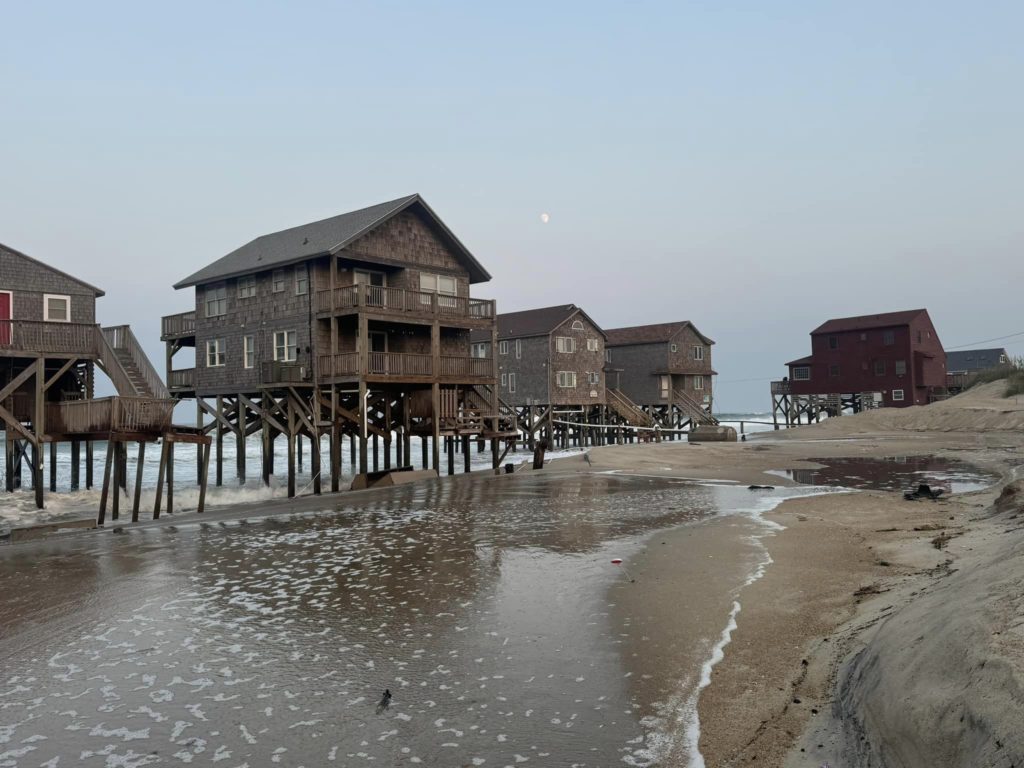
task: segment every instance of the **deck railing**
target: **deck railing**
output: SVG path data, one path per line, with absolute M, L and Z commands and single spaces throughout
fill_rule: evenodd
M 174 402 L 166 399 L 131 397 L 109 397 L 98 399 L 60 402 L 47 404 L 46 425 L 48 434 L 92 434 L 112 432 L 156 433 L 164 431 L 170 427 L 172 421 Z
M 196 368 L 188 368 L 169 371 L 167 385 L 170 390 L 194 390 L 196 381 Z
M 432 377 L 436 374 L 431 355 L 399 353 L 370 352 L 367 356 L 365 371 L 361 370 L 359 354 L 354 352 L 318 355 L 318 373 L 321 378 L 367 375 L 402 378 Z M 493 362 L 488 359 L 465 357 L 441 356 L 439 376 L 443 378 L 476 379 L 493 379 Z
M 161 324 L 161 338 L 164 339 L 192 335 L 195 333 L 196 314 L 195 310 L 162 317 Z
M 307 382 L 311 380 L 311 372 L 307 363 L 301 362 L 265 361 L 261 364 L 261 384 L 294 384 Z
M 130 326 L 125 325 L 103 328 L 102 333 L 109 346 L 118 353 L 125 355 L 131 362 L 143 380 L 150 395 L 159 398 L 167 398 L 169 393 L 160 376 L 142 349 Z
M 38 353 L 78 354 L 84 356 L 97 355 L 96 325 L 90 324 L 19 320 L 0 320 L 0 349 Z
M 791 394 L 791 383 L 787 379 L 782 381 L 771 381 L 771 395 L 786 395 Z
M 359 284 L 361 285 L 337 287 L 317 291 L 315 297 L 315 309 L 321 312 L 360 308 L 383 313 L 429 317 L 466 318 L 482 320 L 493 319 L 495 315 L 495 301 L 455 296 L 406 289 Z

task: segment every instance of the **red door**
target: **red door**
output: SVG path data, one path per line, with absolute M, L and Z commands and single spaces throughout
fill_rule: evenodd
M 12 337 L 11 328 L 12 309 L 11 302 L 11 293 L 0 291 L 0 346 L 10 346 Z

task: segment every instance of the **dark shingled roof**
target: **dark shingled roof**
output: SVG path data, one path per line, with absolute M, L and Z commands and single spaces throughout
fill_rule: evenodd
M 827 321 L 812 331 L 811 334 L 837 333 L 870 329 L 908 325 L 921 314 L 928 312 L 924 309 L 910 310 L 870 315 L 833 319 Z
M 810 365 L 813 361 L 813 356 L 806 356 L 786 363 L 787 366 L 799 366 Z
M 647 344 L 668 342 L 677 334 L 689 326 L 699 338 L 709 345 L 716 343 L 703 334 L 689 321 L 680 321 L 675 322 L 628 327 L 606 330 L 607 346 L 618 346 L 638 344 Z
M 584 310 L 573 304 L 566 304 L 549 307 L 499 314 L 496 319 L 499 339 L 520 338 L 548 335 L 564 322 L 578 312 L 601 333 L 605 333 Z M 490 332 L 485 330 L 476 330 L 471 333 L 471 341 L 490 341 Z
M 1004 347 L 1003 348 L 985 349 L 953 351 L 947 353 L 947 373 L 973 372 L 987 370 L 1007 364 L 1009 358 Z
M 490 280 L 490 275 L 462 244 L 418 194 L 405 197 L 296 227 L 261 236 L 194 273 L 173 286 L 177 289 L 294 264 L 312 258 L 336 253 L 401 212 L 413 206 L 424 216 L 442 239 L 447 242 L 468 269 L 472 284 Z
M 81 285 L 92 292 L 98 297 L 105 296 L 104 291 L 82 280 L 63 271 L 30 256 L 18 250 L 0 243 L 0 249 L 41 266 L 46 269 L 61 275 Z

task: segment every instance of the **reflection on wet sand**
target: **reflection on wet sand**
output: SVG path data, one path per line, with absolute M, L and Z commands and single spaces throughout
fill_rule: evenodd
M 12 765 L 64 764 L 125 766 L 230 759 L 226 765 L 343 764 L 509 765 L 518 763 L 606 765 L 634 752 L 642 734 L 619 649 L 643 624 L 614 626 L 606 588 L 621 575 L 609 563 L 612 554 L 624 555 L 652 531 L 679 526 L 730 508 L 729 492 L 660 478 L 547 475 L 498 484 L 481 480 L 398 487 L 358 508 L 236 525 L 204 524 L 172 531 L 156 528 L 13 548 L 0 559 L 0 589 L 14 597 L 3 606 L 0 754 Z M 385 688 L 394 694 L 388 709 L 375 711 Z
M 786 470 L 776 473 L 805 485 L 838 486 L 860 489 L 898 491 L 916 488 L 921 482 L 942 489 L 947 493 L 964 493 L 986 488 L 995 482 L 995 478 L 966 463 L 945 458 L 930 456 L 901 456 L 882 458 L 838 458 L 814 459 L 825 466 L 814 469 L 796 469 Z

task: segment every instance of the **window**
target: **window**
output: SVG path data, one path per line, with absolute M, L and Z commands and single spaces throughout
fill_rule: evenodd
M 255 276 L 251 275 L 238 278 L 238 298 L 251 298 L 256 296 L 256 281 Z
M 587 339 L 587 350 L 591 352 L 595 352 L 599 351 L 599 339 Z
M 906 375 L 906 360 L 896 360 L 894 366 L 894 371 L 896 375 Z
M 860 332 L 860 341 L 867 341 L 868 334 L 866 332 L 862 332 L 861 334 Z
M 283 292 L 285 289 L 285 270 L 281 269 L 273 270 L 272 277 L 272 290 L 274 293 Z
M 892 346 L 895 342 L 894 331 L 890 330 L 883 331 L 883 344 L 887 346 Z
M 425 293 L 434 293 L 439 295 L 438 304 L 444 307 L 451 307 L 455 305 L 455 299 L 442 297 L 455 297 L 457 293 L 457 284 L 454 277 L 421 272 L 419 278 L 421 291 Z M 420 297 L 422 303 L 429 304 L 432 297 L 424 295 Z
M 693 359 L 699 361 L 704 360 L 704 347 L 699 345 L 693 347 Z
M 70 297 L 65 295 L 58 295 L 44 294 L 44 320 L 51 322 L 70 322 Z
M 499 341 L 499 354 L 503 355 L 507 355 L 509 350 L 509 344 L 507 340 Z
M 605 362 L 610 363 L 612 362 L 611 355 L 611 350 L 610 348 L 606 348 L 605 353 Z
M 205 314 L 207 318 L 226 315 L 226 286 L 222 285 L 217 287 L 207 288 L 205 294 Z
M 697 375 L 693 377 L 693 390 L 704 390 L 704 375 Z
M 670 346 L 671 352 L 674 353 L 678 352 L 678 345 L 674 343 L 673 342 Z
M 669 394 L 671 387 L 671 377 L 666 375 L 659 376 L 660 390 L 660 397 L 663 399 L 668 399 Z
M 917 331 L 916 338 L 917 336 L 917 343 L 922 343 L 922 333 L 921 331 Z
M 224 367 L 226 356 L 225 353 L 225 344 L 223 339 L 207 340 L 206 351 L 207 349 L 207 367 Z
M 829 367 L 829 377 L 840 377 L 840 366 L 837 364 L 831 364 Z
M 274 333 L 274 360 L 282 362 L 294 362 L 297 358 L 296 331 L 278 331 Z
M 508 373 L 508 393 L 515 393 L 516 389 L 516 377 L 515 373 Z
M 303 264 L 295 267 L 295 295 L 304 295 L 309 293 L 309 278 L 307 265 Z
M 478 358 L 484 359 L 488 357 L 489 342 L 478 342 L 471 345 L 471 357 Z
M 876 360 L 874 363 L 874 371 L 876 376 L 884 376 L 886 372 L 886 364 L 884 360 Z
M 515 359 L 521 359 L 522 353 L 522 346 L 521 339 L 515 339 Z
M 600 372 L 592 372 L 588 374 L 588 382 L 592 385 L 596 385 L 600 384 Z
M 582 321 L 578 320 L 574 320 L 571 327 L 574 330 L 585 330 L 585 327 Z
M 560 353 L 565 353 L 570 354 L 575 352 L 575 339 L 568 337 L 556 337 L 556 351 Z
M 254 367 L 255 347 L 255 337 L 252 335 L 243 336 L 243 368 L 250 369 Z
M 501 376 L 501 387 L 506 389 L 507 385 L 507 380 L 508 376 L 506 373 L 502 373 Z
M 828 338 L 828 345 L 829 349 L 839 349 L 839 340 L 837 335 L 830 335 Z
M 808 380 L 811 378 L 809 366 L 797 366 L 792 369 L 792 378 L 796 381 L 803 381 Z
M 893 389 L 892 392 L 892 400 L 895 402 L 899 402 L 904 401 L 904 390 L 900 389 Z
M 576 373 L 571 371 L 559 371 L 557 374 L 557 386 L 561 388 L 576 388 Z
M 999 357 L 999 362 L 1001 365 L 1006 364 L 1007 360 L 1007 356 L 1004 354 L 1000 354 Z

